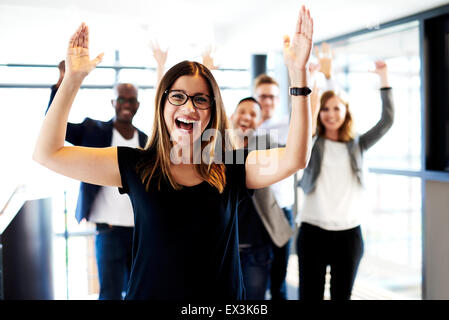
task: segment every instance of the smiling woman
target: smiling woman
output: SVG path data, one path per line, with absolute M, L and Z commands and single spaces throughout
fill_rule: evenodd
M 219 88 L 211 72 L 202 63 L 183 61 L 167 71 L 161 80 L 156 93 L 155 108 L 155 123 L 151 137 L 144 150 L 126 147 L 93 148 L 64 146 L 69 111 L 83 80 L 101 62 L 102 54 L 90 61 L 88 27 L 83 23 L 70 40 L 66 60 L 66 74 L 46 116 L 37 140 L 33 159 L 59 173 L 92 184 L 119 187 L 119 192 L 129 194 L 133 208 L 135 226 L 133 238 L 133 261 L 126 299 L 176 299 L 233 300 L 245 298 L 238 248 L 237 219 L 239 203 L 251 193 L 251 189 L 265 187 L 283 179 L 304 167 L 308 159 L 311 140 L 309 98 L 302 96 L 292 96 L 292 111 L 289 137 L 285 148 L 249 152 L 227 149 L 226 140 L 228 124 Z M 284 37 L 284 54 L 292 86 L 303 87 L 307 84 L 306 66 L 312 45 L 313 24 L 309 11 L 302 6 L 293 37 Z M 173 147 L 184 143 L 184 137 L 189 137 L 188 147 L 200 139 L 207 128 L 221 133 L 207 142 L 200 141 L 201 148 L 210 147 L 209 159 L 196 163 L 171 163 L 170 154 Z M 120 106 L 118 117 L 125 123 L 131 112 L 130 97 L 120 91 L 124 104 Z M 225 164 L 221 161 L 213 161 L 216 154 L 235 160 Z M 274 169 L 269 173 L 263 171 L 267 159 Z M 189 123 L 198 124 L 198 134 L 191 128 Z M 238 162 L 239 155 L 243 156 L 244 162 Z
M 371 129 L 360 135 L 353 135 L 352 130 L 352 117 L 348 104 L 332 91 L 325 91 L 321 98 L 319 111 L 315 116 L 317 123 L 317 134 L 315 138 L 310 161 L 299 184 L 305 194 L 301 215 L 298 220 L 301 224 L 297 240 L 300 285 L 299 290 L 299 298 L 305 300 L 323 300 L 326 270 L 330 265 L 331 275 L 331 284 L 330 291 L 332 300 L 349 300 L 364 249 L 361 227 L 361 214 L 365 209 L 364 204 L 363 189 L 365 185 L 363 173 L 363 157 L 365 152 L 375 144 L 386 134 L 393 124 L 394 113 L 391 89 L 388 80 L 387 65 L 382 61 L 377 61 L 375 72 L 380 78 L 380 93 L 382 101 L 382 112 L 381 119 Z
M 190 76 L 186 75 L 177 79 L 172 86 L 172 89 L 163 91 L 168 97 L 165 102 L 164 111 L 164 117 L 165 123 L 174 143 L 181 144 L 186 142 L 191 144 L 200 137 L 201 133 L 205 130 L 209 123 L 211 116 L 211 108 L 209 87 L 206 81 L 200 76 Z M 199 128 L 201 130 L 193 130 L 193 127 Z M 187 141 L 182 137 L 188 137 Z

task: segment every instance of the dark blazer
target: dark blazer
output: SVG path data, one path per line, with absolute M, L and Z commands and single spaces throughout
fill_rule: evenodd
M 252 198 L 253 205 L 270 237 L 273 243 L 278 247 L 284 246 L 290 239 L 294 232 L 283 211 L 278 204 L 269 186 L 261 189 L 255 189 Z M 283 146 L 274 145 L 267 134 L 262 136 L 253 136 L 249 139 L 248 146 L 248 150 L 261 150 L 276 147 L 281 147 Z
M 87 118 L 80 124 L 67 123 L 66 140 L 74 145 L 89 147 L 111 147 L 113 127 L 113 120 L 106 122 Z M 81 181 L 75 216 L 79 223 L 84 218 L 89 221 L 90 210 L 97 194 L 101 186 L 87 183 Z M 145 147 L 147 140 L 147 135 L 138 129 L 137 129 L 139 137 L 139 144 L 142 148 Z
M 110 147 L 112 142 L 113 124 L 113 119 L 107 122 L 87 118 L 80 124 L 67 123 L 66 138 L 65 140 L 72 144 L 77 146 L 94 147 Z M 83 219 L 89 220 L 90 210 L 97 194 L 101 186 L 87 183 L 81 181 L 75 216 L 78 222 L 79 222 Z M 141 148 L 145 147 L 148 138 L 146 134 L 136 128 L 139 136 L 139 144 Z M 47 112 L 57 91 L 56 86 L 52 86 L 52 90 L 49 103 L 46 111 Z

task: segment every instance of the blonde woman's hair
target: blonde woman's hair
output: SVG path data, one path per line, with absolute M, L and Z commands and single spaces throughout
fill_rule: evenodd
M 201 155 L 203 155 L 203 151 L 207 144 L 210 149 L 210 157 L 208 163 L 204 163 L 203 160 L 199 164 L 195 164 L 195 169 L 198 175 L 221 193 L 226 185 L 225 165 L 222 163 L 217 163 L 213 161 L 214 155 L 221 153 L 222 159 L 231 139 L 227 137 L 229 125 L 219 88 L 211 72 L 203 65 L 197 62 L 183 61 L 170 68 L 165 74 L 161 80 L 156 91 L 155 104 L 155 119 L 151 136 L 145 148 L 147 156 L 143 158 L 138 165 L 137 168 L 143 183 L 148 191 L 151 180 L 156 179 L 159 190 L 163 179 L 167 182 L 177 191 L 183 187 L 177 183 L 170 172 L 171 159 L 170 154 L 172 146 L 172 142 L 164 118 L 164 107 L 167 97 L 166 92 L 172 87 L 176 80 L 182 76 L 201 76 L 207 83 L 209 90 L 209 94 L 213 99 L 213 103 L 211 107 L 211 116 L 205 131 L 209 129 L 214 129 L 221 135 L 214 136 L 208 141 L 201 141 Z
M 324 92 L 321 96 L 320 101 L 320 112 L 326 104 L 328 100 L 336 96 L 340 102 L 346 107 L 346 114 L 345 119 L 343 123 L 339 129 L 338 141 L 343 142 L 348 142 L 354 138 L 353 123 L 352 115 L 349 106 L 349 104 L 333 91 L 329 90 Z M 320 137 L 325 135 L 325 128 L 321 121 L 318 115 L 317 124 L 317 133 Z

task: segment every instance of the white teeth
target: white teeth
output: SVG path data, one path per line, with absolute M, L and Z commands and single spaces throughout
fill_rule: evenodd
M 181 118 L 176 119 L 179 121 L 187 124 L 191 124 L 196 122 L 198 121 L 192 120 L 191 120 L 180 117 Z

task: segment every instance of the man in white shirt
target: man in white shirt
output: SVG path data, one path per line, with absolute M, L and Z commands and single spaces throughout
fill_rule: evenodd
M 104 187 L 81 182 L 76 211 L 76 218 L 78 222 L 84 219 L 96 223 L 97 233 L 95 241 L 97 266 L 100 286 L 99 300 L 122 300 L 122 294 L 126 289 L 130 271 L 132 258 L 132 243 L 134 220 L 132 207 L 128 196 L 119 194 L 117 187 Z M 107 122 L 87 118 L 81 123 L 76 124 L 72 123 L 67 123 L 66 140 L 76 146 L 94 147 L 125 146 L 138 148 L 146 145 L 147 137 L 144 133 L 133 126 L 132 121 L 139 107 L 137 87 L 129 83 L 120 83 L 114 86 L 114 98 L 110 101 L 115 110 L 115 116 Z M 53 86 L 49 107 L 56 92 L 57 87 Z

